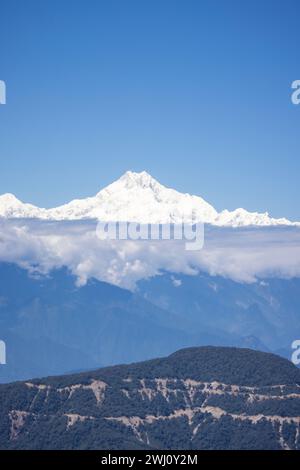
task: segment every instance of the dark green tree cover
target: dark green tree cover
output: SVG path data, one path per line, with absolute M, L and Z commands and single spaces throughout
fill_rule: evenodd
M 288 361 L 272 354 L 237 348 L 200 347 L 181 350 L 166 358 L 128 365 L 116 366 L 79 374 L 33 380 L 29 383 L 19 382 L 0 386 L 0 448 L 5 449 L 222 449 L 299 449 L 300 397 L 300 370 Z M 102 384 L 103 394 L 98 396 L 91 384 Z

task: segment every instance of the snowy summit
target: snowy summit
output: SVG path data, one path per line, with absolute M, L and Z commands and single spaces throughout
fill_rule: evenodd
M 181 193 L 173 189 L 168 188 L 162 185 L 145 171 L 139 173 L 127 171 L 124 175 L 92 197 L 74 200 L 67 204 L 51 209 L 45 209 L 21 202 L 13 194 L 5 194 L 0 197 L 0 217 L 9 218 L 35 218 L 47 220 L 65 220 L 96 219 L 104 221 L 133 221 L 141 223 L 180 223 L 184 221 L 190 223 L 202 222 L 214 225 L 236 227 L 241 226 L 300 225 L 284 218 L 278 219 L 271 218 L 268 213 L 249 212 L 242 208 L 232 211 L 224 210 L 218 214 L 215 208 L 199 196 Z

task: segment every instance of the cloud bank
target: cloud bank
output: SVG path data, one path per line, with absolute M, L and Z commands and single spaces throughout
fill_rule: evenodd
M 57 222 L 30 220 L 2 220 L 0 222 L 0 262 L 13 262 L 31 271 L 46 274 L 53 269 L 65 266 L 76 276 L 78 285 L 83 285 L 91 277 L 133 290 L 139 280 L 151 277 L 165 271 L 192 275 L 204 270 L 212 275 L 220 275 L 241 282 L 254 282 L 259 279 L 269 277 L 278 277 L 287 278 L 300 276 L 300 227 L 228 228 L 206 227 L 204 248 L 200 251 L 185 251 L 185 241 L 111 241 L 98 239 L 96 233 L 96 221 Z

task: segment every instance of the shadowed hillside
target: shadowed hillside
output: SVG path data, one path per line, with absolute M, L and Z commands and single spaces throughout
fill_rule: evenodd
M 181 350 L 165 358 L 128 365 L 117 366 L 79 374 L 20 382 L 0 386 L 0 448 L 5 449 L 300 449 L 300 371 L 290 362 L 273 354 L 258 352 L 249 349 L 202 347 Z

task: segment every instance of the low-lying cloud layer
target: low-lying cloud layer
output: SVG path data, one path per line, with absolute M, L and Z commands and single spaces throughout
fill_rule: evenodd
M 278 276 L 286 278 L 300 276 L 300 228 L 292 227 L 227 229 L 206 226 L 204 248 L 200 251 L 185 251 L 185 241 L 101 241 L 96 236 L 96 222 L 90 221 L 66 222 L 55 222 L 31 220 L 4 220 L 0 221 L 0 262 L 14 262 L 30 270 L 47 274 L 51 269 L 66 266 L 77 277 L 79 286 L 92 277 L 133 290 L 137 281 L 156 275 L 163 271 L 193 275 L 201 271 L 223 276 L 242 282 L 254 282 L 259 278 Z

